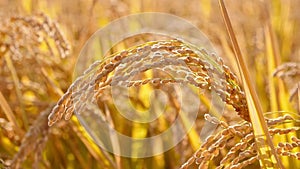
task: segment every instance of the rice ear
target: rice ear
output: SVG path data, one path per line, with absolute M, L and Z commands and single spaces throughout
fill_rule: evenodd
M 174 39 L 173 40 L 153 41 L 133 47 L 127 50 L 109 56 L 107 60 L 102 63 L 98 61 L 94 63 L 86 70 L 82 76 L 78 77 L 63 96 L 59 100 L 49 116 L 49 126 L 60 120 L 69 110 L 65 119 L 69 119 L 74 112 L 70 112 L 71 106 L 80 107 L 86 100 L 86 96 L 90 96 L 97 99 L 101 96 L 102 91 L 111 86 L 119 85 L 127 87 L 138 86 L 149 84 L 154 85 L 163 85 L 175 83 L 179 84 L 181 83 L 190 84 L 200 89 L 207 90 L 215 90 L 224 102 L 234 107 L 239 116 L 245 120 L 250 121 L 246 99 L 244 92 L 241 88 L 234 73 L 224 63 L 221 58 L 214 54 L 210 54 L 204 49 L 198 49 L 180 40 Z M 132 77 L 152 69 L 157 69 L 166 70 L 183 75 L 178 78 L 170 77 L 161 77 L 146 79 L 132 80 Z M 215 80 L 217 76 L 220 80 Z M 79 99 L 82 101 L 75 101 Z

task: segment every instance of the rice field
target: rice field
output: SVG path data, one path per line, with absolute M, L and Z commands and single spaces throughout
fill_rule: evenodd
M 147 169 L 158 168 L 205 169 L 297 168 L 300 164 L 300 47 L 300 16 L 297 9 L 300 1 L 292 0 L 262 0 L 245 1 L 223 0 L 156 1 L 144 0 L 88 0 L 84 1 L 32 0 L 0 0 L 0 152 L 0 168 L 68 168 Z

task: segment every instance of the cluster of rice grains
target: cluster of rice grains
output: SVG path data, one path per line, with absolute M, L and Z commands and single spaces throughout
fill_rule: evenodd
M 226 65 L 224 65 L 221 59 L 214 55 L 210 55 L 204 50 L 199 50 L 179 40 L 163 40 L 149 42 L 139 46 L 134 47 L 111 56 L 102 62 L 98 61 L 94 63 L 71 85 L 66 93 L 58 102 L 49 117 L 49 125 L 52 125 L 63 117 L 68 120 L 74 112 L 74 107 L 79 114 L 86 105 L 88 100 L 94 103 L 99 99 L 106 89 L 116 85 L 128 87 L 150 84 L 156 86 L 162 86 L 174 83 L 186 83 L 201 89 L 214 90 L 220 95 L 223 101 L 233 106 L 242 118 L 249 121 L 249 117 L 248 113 L 246 100 L 243 92 L 238 85 L 236 78 Z M 148 71 L 152 69 L 154 76 L 149 78 L 142 78 L 147 76 L 142 74 Z M 164 74 L 161 72 L 167 72 L 170 74 L 176 74 L 176 76 Z
M 289 63 L 285 63 L 279 66 L 278 67 L 275 71 L 274 74 L 274 76 L 284 79 L 287 81 L 287 84 L 294 84 L 294 86 L 291 86 L 291 95 L 290 99 L 294 98 L 297 94 L 300 89 L 300 64 L 295 62 L 287 62 Z M 298 97 L 300 97 L 299 95 Z M 300 104 L 300 101 L 299 102 Z
M 224 129 L 218 132 L 217 134 L 209 136 L 206 140 L 201 146 L 187 162 L 180 167 L 183 169 L 185 169 L 192 165 L 199 165 L 198 169 L 203 169 L 208 168 L 209 164 L 211 160 L 216 159 L 220 156 L 223 157 L 215 165 L 217 169 L 225 168 L 226 169 L 238 169 L 243 168 L 259 160 L 259 158 L 257 150 L 257 143 L 253 134 L 253 130 L 250 122 L 245 121 L 241 123 L 229 126 L 226 122 L 217 119 L 205 113 L 205 119 L 213 124 L 217 124 L 224 128 Z M 269 131 L 271 136 L 278 135 L 284 135 L 294 131 L 299 131 L 300 129 L 299 127 L 287 128 L 289 129 L 277 127 L 283 123 L 299 123 L 299 120 L 295 119 L 292 115 L 287 114 L 281 117 L 273 119 L 266 119 L 267 123 L 269 127 Z M 276 150 L 277 153 L 282 156 L 288 156 L 295 159 L 300 160 L 300 152 L 293 152 L 294 148 L 300 147 L 300 140 L 293 136 L 290 138 L 290 142 L 283 143 L 281 142 L 277 145 Z M 269 159 L 264 159 L 266 164 L 271 163 L 267 161 Z M 224 150 L 225 147 L 230 149 L 228 151 Z
M 37 15 L 24 17 L 15 16 L 1 21 L 0 35 L 1 39 L 0 44 L 0 56 L 4 56 L 5 52 L 9 54 L 7 55 L 11 55 L 13 60 L 19 60 L 25 58 L 34 58 L 38 55 L 45 57 L 52 56 L 49 58 L 59 56 L 63 58 L 69 54 L 70 47 L 68 43 L 62 34 L 56 22 L 51 20 L 49 17 L 42 13 Z
M 34 153 L 34 161 L 32 165 L 32 168 L 39 168 L 39 163 L 44 160 L 42 154 L 43 152 L 49 137 L 48 137 L 50 130 L 49 132 L 49 128 L 47 125 L 47 117 L 51 108 L 49 106 L 49 108 L 42 112 L 40 114 L 31 126 L 28 131 L 24 136 L 22 140 L 21 147 L 20 145 L 19 150 L 14 156 L 11 160 L 7 160 L 4 164 L 10 167 L 11 168 L 21 168 L 21 164 L 27 159 L 30 153 Z

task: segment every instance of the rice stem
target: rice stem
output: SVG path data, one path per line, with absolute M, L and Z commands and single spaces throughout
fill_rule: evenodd
M 223 0 L 219 0 L 219 4 L 222 12 L 224 21 L 231 40 L 234 50 L 236 58 L 238 65 L 239 71 L 241 75 L 242 82 L 245 89 L 246 97 L 248 104 L 250 117 L 254 127 L 253 127 L 255 135 L 265 136 L 265 138 L 271 150 L 271 155 L 270 159 L 272 160 L 271 156 L 274 156 L 276 161 L 273 161 L 274 167 L 279 168 L 283 168 L 283 166 L 275 150 L 272 140 L 268 131 L 268 128 L 264 118 L 263 113 L 262 107 L 259 100 L 254 88 L 253 83 L 251 83 L 251 78 L 250 80 L 249 72 L 246 66 L 243 58 L 237 41 L 226 8 Z M 263 164 L 263 160 L 260 160 L 262 163 Z M 263 147 L 259 147 L 260 150 Z M 262 126 L 260 127 L 255 127 L 257 126 Z

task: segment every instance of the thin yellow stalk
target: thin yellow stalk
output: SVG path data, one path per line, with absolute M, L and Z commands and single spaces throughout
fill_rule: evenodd
M 80 126 L 79 122 L 76 118 L 72 118 L 72 120 L 74 123 L 74 125 L 72 125 L 72 130 L 73 128 L 74 133 L 76 133 L 78 137 L 86 147 L 88 151 L 97 161 L 101 161 L 101 159 L 105 165 L 109 165 L 110 167 L 117 168 L 116 164 L 111 157 L 106 151 L 103 151 L 93 142 L 91 137 L 85 132 L 82 126 Z M 106 159 L 107 160 L 102 160 L 104 159 Z
M 278 86 L 276 85 L 277 79 L 274 79 L 273 74 L 273 73 L 278 65 L 276 62 L 277 58 L 278 58 L 275 49 L 274 37 L 272 36 L 271 27 L 269 23 L 268 26 L 265 27 L 265 39 L 266 49 L 267 61 L 268 73 L 269 91 L 270 97 L 269 95 L 271 111 L 273 112 L 279 110 L 278 99 Z
M 0 92 L 0 105 L 2 108 L 4 113 L 7 117 L 9 121 L 10 122 L 14 125 L 14 129 L 16 130 L 18 134 L 20 134 L 24 133 L 19 127 L 17 123 L 16 119 L 9 105 L 3 95 L 1 91 Z
M 300 83 L 298 83 L 298 113 L 300 113 Z
M 253 83 L 251 83 L 249 72 L 246 66 L 244 61 L 237 41 L 230 21 L 225 5 L 223 0 L 219 0 L 220 7 L 222 12 L 224 21 L 232 43 L 238 64 L 242 80 L 246 95 L 247 103 L 248 103 L 249 111 L 250 116 L 253 127 L 255 135 L 264 139 L 262 140 L 267 142 L 267 145 L 263 143 L 258 147 L 260 155 L 268 156 L 268 157 L 274 164 L 273 168 L 284 168 L 275 150 L 272 140 L 268 131 L 268 127 L 264 119 L 262 107 L 259 100 L 254 88 Z M 260 160 L 262 167 L 266 167 L 263 160 Z M 266 148 L 271 150 L 271 154 L 268 154 Z
M 22 94 L 19 88 L 19 84 L 20 84 L 15 67 L 14 66 L 11 59 L 8 55 L 5 55 L 4 57 L 7 64 L 8 68 L 9 69 L 12 76 L 16 91 L 17 97 L 21 107 L 21 112 L 24 125 L 25 129 L 28 129 L 28 121 L 27 116 L 24 110 L 24 107 L 22 99 Z
M 279 48 L 278 41 L 276 36 L 275 31 L 271 22 L 271 18 L 269 8 L 267 3 L 264 3 L 264 9 L 267 20 L 266 25 L 265 32 L 266 40 L 267 52 L 269 47 L 270 48 L 267 57 L 268 62 L 272 62 L 272 67 L 269 71 L 269 82 L 273 82 L 270 84 L 273 85 L 269 88 L 273 88 L 273 91 L 269 91 L 274 93 L 272 94 L 271 95 L 271 103 L 273 103 L 271 111 L 276 111 L 280 110 L 291 111 L 292 109 L 288 100 L 289 95 L 290 94 L 286 92 L 286 88 L 282 80 L 283 79 L 274 79 L 273 74 L 276 68 L 281 64 L 281 60 L 282 56 Z M 278 97 L 276 98 L 272 98 L 272 96 Z
M 282 110 L 289 111 L 288 107 L 289 103 L 288 100 L 289 97 L 286 92 L 285 87 L 281 79 L 275 78 L 274 79 L 273 73 L 280 63 L 280 55 L 278 47 L 278 45 L 274 31 L 270 22 L 268 22 L 266 28 L 265 26 L 266 51 L 268 66 L 268 71 L 269 93 L 269 98 L 271 106 L 271 112 L 276 112 L 280 110 Z M 294 135 L 294 133 L 289 133 L 284 137 L 280 137 L 275 141 L 278 142 L 287 142 L 290 137 Z M 289 164 L 293 163 L 291 158 L 287 157 L 282 157 L 282 161 L 284 165 L 284 166 L 289 168 Z M 286 128 L 293 127 L 293 124 L 284 124 L 282 125 Z M 279 114 L 274 113 L 272 117 L 276 118 Z
M 57 85 L 60 85 L 56 83 L 53 77 L 54 76 L 51 76 L 53 72 L 51 68 L 49 69 L 51 70 L 47 70 L 50 72 L 46 72 L 48 71 L 44 69 L 46 68 L 44 68 L 42 66 L 41 71 L 45 78 L 48 82 L 48 83 L 52 88 L 60 97 L 63 96 L 64 92 L 60 89 L 62 88 Z
M 269 70 L 270 93 L 271 107 L 272 107 L 271 111 L 274 112 L 280 110 L 288 111 L 292 111 L 293 110 L 289 101 L 289 94 L 286 89 L 286 87 L 281 78 L 274 78 L 273 74 L 275 70 L 281 63 L 281 59 L 282 57 L 280 51 L 276 34 L 275 35 L 274 25 L 272 25 L 271 20 L 270 11 L 267 3 L 265 3 L 264 6 L 264 10 L 266 13 L 267 19 L 265 31 L 267 51 L 268 51 L 267 58 L 268 62 Z M 281 157 L 283 163 L 285 167 L 289 168 L 295 164 L 300 164 L 299 161 L 288 157 Z M 273 141 L 280 142 L 288 142 L 289 138 L 294 137 L 296 137 L 297 133 L 289 133 L 284 137 L 280 137 Z M 294 124 L 288 123 L 283 125 L 284 128 L 289 128 L 294 127 Z M 275 113 L 274 113 L 273 117 L 277 117 L 279 116 Z

